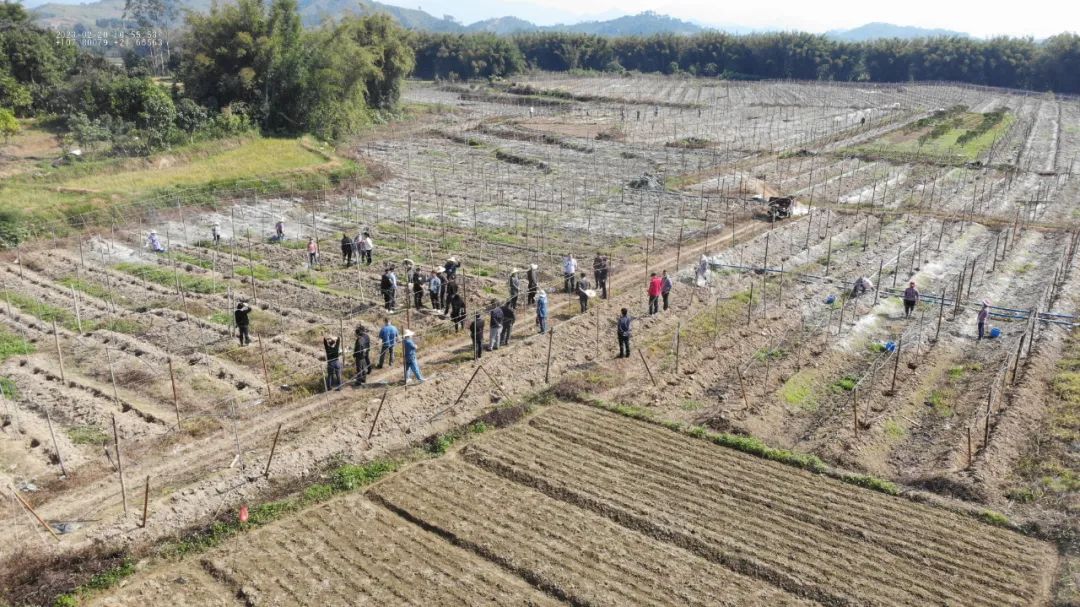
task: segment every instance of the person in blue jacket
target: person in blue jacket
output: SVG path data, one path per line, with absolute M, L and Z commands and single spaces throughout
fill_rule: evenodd
M 538 326 L 540 335 L 546 333 L 547 329 L 548 307 L 548 302 L 545 290 L 541 289 L 538 293 L 536 304 L 536 323 Z
M 381 348 L 377 368 L 383 368 L 384 364 L 384 360 L 387 355 L 389 356 L 389 363 L 393 365 L 394 353 L 394 348 L 397 342 L 399 335 L 398 329 L 390 323 L 389 318 L 384 318 L 384 326 L 379 333 L 379 338 L 381 342 Z
M 423 383 L 424 379 L 419 369 L 417 347 L 413 339 L 414 332 L 408 329 L 403 332 L 403 345 L 405 364 L 404 378 L 406 384 L 408 382 L 410 370 L 419 383 Z

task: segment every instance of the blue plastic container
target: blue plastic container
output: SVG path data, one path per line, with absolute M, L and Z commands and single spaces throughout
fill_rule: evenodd
M 1000 328 L 996 327 L 994 327 L 990 329 L 989 333 L 989 337 L 992 338 L 997 338 L 1001 336 L 1001 332 Z
M 825 304 L 829 305 L 833 304 L 836 300 L 836 299 L 835 295 L 829 294 L 824 301 Z
M 891 352 L 895 351 L 896 347 L 896 343 L 893 341 L 889 341 L 885 342 L 884 347 L 886 352 Z

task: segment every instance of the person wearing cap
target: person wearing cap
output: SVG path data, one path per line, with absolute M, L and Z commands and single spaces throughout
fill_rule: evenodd
M 548 309 L 548 301 L 546 291 L 542 290 L 539 290 L 536 302 L 536 323 L 539 329 L 539 333 L 542 334 L 546 333 L 547 329 Z
M 501 341 L 501 335 L 503 319 L 503 313 L 502 309 L 496 301 L 490 302 L 489 325 L 490 338 L 489 343 L 489 351 L 494 351 L 499 348 Z
M 513 325 L 516 319 L 516 314 L 513 307 L 508 302 L 502 306 L 503 318 L 501 336 L 501 345 L 508 345 Z
M 529 306 L 535 304 L 536 297 L 538 286 L 538 264 L 532 263 L 526 275 L 527 283 L 527 302 Z
M 596 288 L 600 291 L 602 299 L 607 299 L 607 286 L 609 261 L 607 256 L 598 251 L 593 261 L 593 269 Z
M 480 312 L 476 312 L 473 319 L 469 325 L 469 329 L 472 339 L 474 359 L 478 359 L 482 357 L 484 334 L 484 321 L 481 316 Z
M 371 369 L 370 354 L 371 341 L 365 326 L 361 324 L 356 328 L 353 355 L 356 372 L 354 379 L 354 385 L 358 386 L 366 383 L 366 378 Z
M 339 339 L 335 336 L 331 335 L 325 335 L 323 341 L 327 364 L 326 371 L 326 390 L 339 389 L 341 382 L 341 368 L 340 353 L 341 351 Z
M 450 315 L 453 322 L 455 332 L 459 331 L 464 326 L 466 315 L 466 305 L 463 297 L 455 288 L 453 294 L 449 297 Z M 456 287 L 455 281 L 450 281 L 450 284 Z
M 651 315 L 658 313 L 659 309 L 659 301 L 663 288 L 663 280 L 653 271 L 650 275 L 650 280 L 647 291 L 649 299 L 648 313 Z
M 663 302 L 663 309 L 666 311 L 669 307 L 669 296 L 673 287 L 673 283 L 667 271 L 663 269 L 661 279 L 661 294 Z
M 341 238 L 340 244 L 342 257 L 346 267 L 350 267 L 353 260 L 354 249 L 353 240 L 343 232 Z
M 510 273 L 508 283 L 509 297 L 507 302 L 509 307 L 516 310 L 518 303 L 518 298 L 520 290 L 520 280 L 518 276 L 519 268 L 513 268 Z
M 920 294 L 914 281 L 911 281 L 903 294 L 904 316 L 909 318 L 920 298 Z
M 585 272 L 581 272 L 576 287 L 576 292 L 579 298 L 580 309 L 582 313 L 586 313 L 588 310 L 588 306 L 590 295 L 588 290 L 592 287 L 587 280 Z
M 442 281 L 439 275 L 439 271 L 443 268 L 437 268 L 432 270 L 428 285 L 432 308 L 437 311 L 442 308 L 440 301 L 440 297 L 442 292 Z
M 384 325 L 379 333 L 379 337 L 381 344 L 378 366 L 376 367 L 380 369 L 384 367 L 384 359 L 388 358 L 390 364 L 393 364 L 394 351 L 399 335 L 397 328 L 391 323 L 389 318 L 384 318 Z
M 866 277 L 864 276 L 857 279 L 854 284 L 851 294 L 851 298 L 856 298 L 874 288 L 873 283 Z
M 220 222 L 216 221 L 212 223 L 211 228 L 212 240 L 215 245 L 217 245 L 220 243 L 221 235 L 221 227 Z
M 165 250 L 164 246 L 161 243 L 156 230 L 151 230 L 148 235 L 147 240 L 147 244 L 151 251 L 157 253 L 164 252 Z
M 990 304 L 986 299 L 981 302 L 982 306 L 977 316 L 977 326 L 978 340 L 984 339 L 985 325 L 989 315 L 989 310 Z
M 278 219 L 275 225 L 275 241 L 280 242 L 284 241 L 285 237 L 284 232 L 284 221 L 282 217 L 278 217 Z
M 243 346 L 250 344 L 251 340 L 249 334 L 249 328 L 250 324 L 249 315 L 252 309 L 244 302 L 239 302 L 234 313 L 234 320 L 238 329 L 240 345 Z
M 447 278 L 452 278 L 456 276 L 456 272 L 460 269 L 461 263 L 457 260 L 455 256 L 450 256 L 443 265 L 444 271 Z
M 569 294 L 575 292 L 575 278 L 577 271 L 577 261 L 572 254 L 569 254 L 564 257 L 563 264 L 564 286 L 564 291 Z
M 308 266 L 312 270 L 319 261 L 319 249 L 317 243 L 313 237 L 309 237 L 307 247 L 307 251 L 309 259 Z
M 628 314 L 628 308 L 621 308 L 621 314 L 617 322 L 616 332 L 620 351 L 618 358 L 630 358 L 631 319 Z
M 403 347 L 405 363 L 404 378 L 405 383 L 408 383 L 410 371 L 418 382 L 423 384 L 424 380 L 419 368 L 417 347 L 413 339 L 415 335 L 413 331 L 406 329 L 403 334 Z
M 364 231 L 362 237 L 357 239 L 360 241 L 360 259 L 366 262 L 369 267 L 372 263 L 373 241 L 368 231 Z
M 459 292 L 459 286 L 455 278 L 447 276 L 443 283 L 443 288 L 445 295 L 445 302 L 443 310 L 443 314 L 445 315 L 453 309 L 453 303 L 455 296 L 460 297 Z M 464 305 L 464 301 L 462 301 L 462 305 Z
M 416 266 L 413 271 L 412 282 L 413 303 L 416 309 L 421 309 L 424 307 L 423 300 L 426 282 L 419 266 Z
M 438 293 L 438 305 L 433 307 L 437 310 L 442 310 L 444 314 L 448 308 L 447 286 L 449 281 L 449 277 L 444 266 L 436 268 L 437 273 L 440 283 Z

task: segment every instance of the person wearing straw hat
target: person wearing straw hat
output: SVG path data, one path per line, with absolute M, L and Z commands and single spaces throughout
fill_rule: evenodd
M 469 329 L 472 339 L 474 359 L 478 359 L 482 357 L 484 334 L 484 321 L 481 316 L 481 312 L 475 312 L 473 320 L 469 323 Z
M 425 381 L 420 371 L 418 364 L 418 356 L 417 347 L 413 339 L 415 333 L 407 328 L 403 334 L 403 347 L 405 363 L 404 378 L 405 383 L 408 383 L 410 370 L 419 384 Z
M 981 301 L 982 306 L 977 316 L 977 330 L 978 336 L 977 340 L 980 341 L 983 339 L 985 330 L 985 325 L 989 315 L 990 302 L 986 300 Z
M 326 375 L 326 390 L 340 389 L 341 379 L 341 364 L 340 355 L 341 351 L 340 344 L 338 337 L 333 335 L 329 335 L 324 336 L 323 343 L 327 362 Z
M 284 232 L 284 217 L 279 216 L 275 224 L 275 235 L 274 239 L 276 242 L 280 242 L 284 241 L 285 237 Z
M 507 303 L 509 307 L 516 310 L 518 303 L 518 298 L 520 290 L 520 280 L 518 276 L 519 269 L 515 267 L 511 270 L 508 281 L 509 297 Z
M 581 272 L 576 286 L 576 290 L 579 300 L 581 313 L 586 313 L 588 309 L 589 298 L 596 294 L 591 290 L 591 286 L 587 280 L 585 272 Z
M 489 351 L 494 351 L 499 348 L 501 341 L 501 335 L 503 319 L 503 312 L 497 301 L 493 300 L 489 303 L 490 310 L 489 317 L 489 334 L 490 338 L 489 343 Z
M 436 271 L 440 282 L 438 293 L 438 304 L 433 306 L 437 311 L 442 310 L 444 315 L 448 307 L 447 285 L 449 281 L 449 276 L 446 272 L 445 266 L 436 267 Z
M 416 266 L 413 271 L 412 287 L 414 306 L 417 309 L 423 309 L 423 298 L 426 282 L 422 273 L 420 266 Z
M 447 259 L 443 265 L 444 271 L 447 278 L 453 278 L 456 276 L 456 272 L 461 268 L 461 264 L 453 254 Z
M 546 291 L 542 289 L 539 290 L 536 302 L 536 323 L 539 329 L 539 333 L 542 334 L 546 333 L 547 329 L 548 309 L 548 301 Z
M 219 221 L 214 221 L 211 225 L 211 232 L 213 244 L 216 245 L 220 244 L 221 234 L 221 225 Z
M 920 293 L 916 287 L 916 283 L 912 280 L 903 293 L 904 314 L 905 318 L 910 317 L 920 299 Z
M 250 324 L 249 315 L 252 309 L 244 302 L 239 302 L 234 313 L 234 317 L 235 323 L 238 329 L 240 345 L 243 346 L 250 344 L 251 340 L 249 334 L 249 328 Z
M 431 303 L 432 308 L 437 311 L 442 308 L 440 298 L 442 291 L 442 281 L 439 274 L 444 269 L 440 267 L 432 270 L 431 275 L 429 279 L 428 286 Z
M 166 250 L 162 244 L 155 229 L 150 231 L 147 237 L 147 244 L 151 251 L 157 253 L 163 252 Z
M 538 286 L 538 267 L 536 263 L 531 263 L 529 269 L 526 274 L 527 286 L 527 302 L 529 306 L 535 304 Z
M 370 354 L 371 339 L 365 326 L 361 324 L 356 328 L 353 355 L 356 372 L 354 379 L 354 385 L 359 386 L 366 383 L 366 378 L 371 369 Z

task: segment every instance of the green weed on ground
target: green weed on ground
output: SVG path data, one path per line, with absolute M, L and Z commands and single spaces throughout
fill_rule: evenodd
M 109 436 L 100 428 L 96 426 L 86 425 L 67 428 L 67 433 L 72 443 L 80 445 L 106 445 L 109 441 Z
M 182 289 L 189 292 L 207 294 L 219 293 L 226 290 L 226 286 L 223 281 L 218 281 L 199 276 L 195 276 L 154 265 L 129 262 L 121 262 L 114 267 L 118 270 L 138 278 L 164 286 L 174 288 L 178 280 Z
M 35 346 L 23 338 L 8 332 L 6 329 L 0 328 L 0 362 L 15 356 L 24 356 L 34 353 L 36 350 Z
M 109 300 L 111 294 L 104 286 L 84 280 L 73 275 L 69 275 L 60 279 L 58 283 L 102 300 Z
M 814 411 L 819 407 L 815 398 L 813 378 L 808 371 L 799 371 L 787 379 L 781 387 L 779 393 L 784 402 L 806 411 Z
M 11 400 L 16 400 L 21 396 L 18 387 L 12 379 L 5 377 L 0 377 L 0 390 L 2 390 L 4 397 Z

